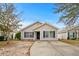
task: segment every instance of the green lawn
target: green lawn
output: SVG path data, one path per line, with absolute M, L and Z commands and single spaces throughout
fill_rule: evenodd
M 79 45 L 79 40 L 60 40 L 63 42 L 74 45 Z

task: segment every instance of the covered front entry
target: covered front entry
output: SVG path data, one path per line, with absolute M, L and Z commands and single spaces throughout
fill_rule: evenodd
M 40 40 L 40 31 L 36 32 L 36 39 L 39 40 Z

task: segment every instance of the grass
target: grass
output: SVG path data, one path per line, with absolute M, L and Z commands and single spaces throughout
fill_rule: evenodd
M 60 40 L 63 42 L 74 45 L 79 45 L 79 40 Z
M 17 41 L 8 41 L 10 42 L 6 41 L 0 41 L 0 48 L 11 46 L 17 43 Z
M 0 48 L 8 47 L 16 45 L 21 42 L 24 42 L 20 40 L 10 40 L 9 42 L 7 41 L 0 41 Z M 33 40 L 26 40 L 27 44 L 34 42 Z
M 0 48 L 6 46 L 6 42 L 2 41 L 0 41 Z

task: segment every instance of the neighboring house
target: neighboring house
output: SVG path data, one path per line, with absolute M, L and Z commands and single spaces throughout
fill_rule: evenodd
M 74 26 L 70 27 L 67 27 L 62 30 L 59 30 L 58 35 L 58 39 L 79 39 L 79 26 Z
M 31 40 L 29 39 L 38 40 L 57 40 L 57 30 L 59 29 L 54 26 L 50 25 L 46 23 L 45 23 L 36 22 L 26 27 L 21 30 L 21 39 L 24 40 Z

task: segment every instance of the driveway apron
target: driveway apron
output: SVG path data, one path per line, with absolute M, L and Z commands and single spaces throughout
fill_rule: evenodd
M 33 56 L 79 56 L 79 48 L 75 46 L 73 46 L 69 44 L 58 41 L 36 41 L 32 46 L 30 50 L 30 55 Z

